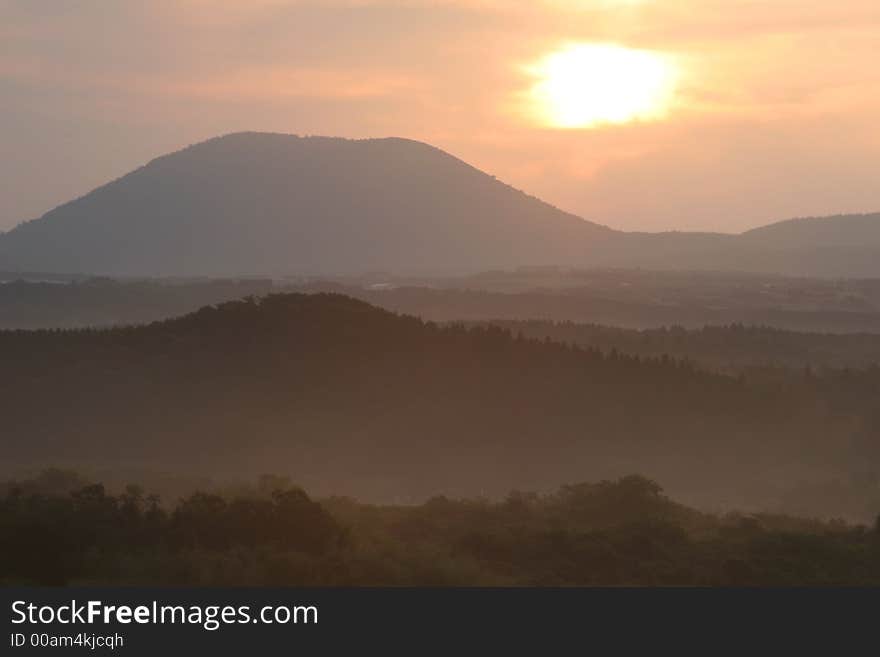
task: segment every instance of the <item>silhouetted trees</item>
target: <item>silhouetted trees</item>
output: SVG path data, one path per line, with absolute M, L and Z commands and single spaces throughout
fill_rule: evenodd
M 880 528 L 762 514 L 720 516 L 692 510 L 665 497 L 658 483 L 640 476 L 564 486 L 553 493 L 512 492 L 503 500 L 433 498 L 415 506 L 374 506 L 339 497 L 315 502 L 302 489 L 288 486 L 268 494 L 263 486 L 233 495 L 195 491 L 168 508 L 135 485 L 113 495 L 100 484 L 88 484 L 67 494 L 46 486 L 53 477 L 42 476 L 30 481 L 7 483 L 0 504 L 0 584 L 43 584 L 108 583 L 112 584 L 367 585 L 729 585 L 768 586 L 880 585 Z
M 536 320 L 508 321 L 491 321 L 491 323 L 528 338 L 556 341 L 609 352 L 616 351 L 651 359 L 669 358 L 688 361 L 702 369 L 733 374 L 745 372 L 759 374 L 761 369 L 790 370 L 782 375 L 795 377 L 798 373 L 807 377 L 830 370 L 847 368 L 863 369 L 880 364 L 880 338 L 873 333 L 831 334 L 788 331 L 764 326 L 736 324 L 688 329 L 678 326 L 638 330 L 592 324 Z
M 144 496 L 141 487 L 129 486 L 119 495 L 109 495 L 102 484 L 90 484 L 66 494 L 48 490 L 33 490 L 41 482 L 30 482 L 24 487 L 14 483 L 7 485 L 7 494 L 0 502 L 0 580 L 11 582 L 20 581 L 53 585 L 69 583 L 72 579 L 96 577 L 113 579 L 113 568 L 122 567 L 127 559 L 136 560 L 165 553 L 218 552 L 260 548 L 294 552 L 309 556 L 324 555 L 348 545 L 348 534 L 322 507 L 297 488 L 277 489 L 268 497 L 227 499 L 219 495 L 197 492 L 181 500 L 170 511 L 160 506 L 158 496 Z M 22 492 L 28 486 L 33 492 Z

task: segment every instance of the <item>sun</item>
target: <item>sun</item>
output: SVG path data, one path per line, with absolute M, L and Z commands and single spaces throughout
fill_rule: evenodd
M 661 118 L 668 112 L 676 87 L 677 71 L 671 59 L 661 54 L 606 44 L 573 44 L 546 56 L 527 70 L 538 79 L 529 93 L 534 112 L 542 123 L 559 128 L 583 128 Z

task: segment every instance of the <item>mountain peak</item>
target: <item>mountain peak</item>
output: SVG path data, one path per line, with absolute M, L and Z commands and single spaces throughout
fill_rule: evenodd
M 411 139 L 391 138 L 358 140 L 241 131 L 204 141 L 163 157 L 11 231 L 0 240 L 0 264 L 3 268 L 127 275 L 193 275 L 339 273 L 380 269 L 434 273 L 535 264 L 579 264 L 591 236 L 612 232 L 522 193 L 437 148 Z
M 238 131 L 198 143 L 159 158 L 83 196 L 0 235 L 0 270 L 142 276 L 321 275 L 389 271 L 401 274 L 458 274 L 526 266 L 615 266 L 666 269 L 715 269 L 830 276 L 880 276 L 880 214 L 786 221 L 737 236 L 705 233 L 622 233 L 565 212 L 519 190 L 427 143 L 397 137 L 358 139 Z

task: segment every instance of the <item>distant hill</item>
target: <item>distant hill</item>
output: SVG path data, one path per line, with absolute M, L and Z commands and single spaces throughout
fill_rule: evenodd
M 865 368 L 880 363 L 880 307 L 868 313 L 831 307 L 834 299 L 820 298 L 819 280 L 803 290 L 797 288 L 772 300 L 777 306 L 748 306 L 749 297 L 707 299 L 699 305 L 681 289 L 677 298 L 666 297 L 664 305 L 626 296 L 612 297 L 614 278 L 603 288 L 500 293 L 473 289 L 444 289 L 407 286 L 376 289 L 321 281 L 292 287 L 264 280 L 217 280 L 194 282 L 118 281 L 101 279 L 62 284 L 15 281 L 0 285 L 0 329 L 19 330 L 130 326 L 181 316 L 204 306 L 248 297 L 290 292 L 341 293 L 385 309 L 443 323 L 494 324 L 524 336 L 654 357 L 669 356 L 691 359 L 699 368 L 734 373 L 766 366 L 795 368 Z M 800 294 L 820 303 L 818 309 L 780 309 L 786 298 Z M 620 272 L 617 278 L 622 281 L 640 272 Z M 740 307 L 717 308 L 724 302 L 741 302 Z M 715 277 L 704 283 L 704 288 L 717 281 Z M 652 290 L 638 287 L 647 297 Z M 795 327 L 798 332 L 774 327 Z M 698 273 L 688 275 L 700 282 Z
M 880 213 L 857 215 L 844 215 L 793 219 L 776 223 L 748 231 L 742 235 L 742 241 L 766 247 L 781 248 L 827 249 L 834 248 L 880 248 Z
M 287 474 L 320 494 L 348 494 L 370 499 L 415 500 L 437 494 L 502 494 L 511 489 L 543 489 L 562 479 L 608 477 L 638 470 L 667 480 L 669 489 L 692 501 L 713 505 L 772 506 L 787 487 L 810 481 L 846 481 L 855 476 L 876 476 L 878 369 L 809 378 L 801 371 L 767 384 L 708 373 L 674 360 L 644 358 L 518 338 L 496 327 L 444 327 L 391 313 L 344 296 L 290 294 L 207 307 L 184 317 L 133 329 L 0 332 L 0 410 L 3 432 L 3 468 L 68 464 L 240 477 L 269 472 Z
M 422 143 L 401 139 L 352 140 L 255 133 L 241 133 L 213 139 L 157 159 L 143 167 L 0 237 L 0 269 L 110 274 L 183 275 L 338 273 L 381 270 L 449 272 L 528 264 L 573 263 L 581 259 L 590 239 L 610 236 L 612 231 L 561 211 L 500 182 L 444 152 Z
M 733 271 L 815 277 L 852 278 L 880 278 L 880 214 L 866 214 L 787 220 L 736 235 L 678 232 L 656 233 L 623 233 L 603 247 L 603 251 L 590 256 L 597 264 L 663 269 Z
M 707 233 L 623 233 L 572 215 L 508 186 L 443 151 L 423 143 L 399 138 L 356 140 L 261 133 L 237 133 L 203 142 L 159 158 L 125 176 L 0 235 L 0 270 L 112 275 L 201 275 L 216 276 L 355 273 L 380 270 L 398 273 L 463 273 L 521 266 L 552 265 L 737 270 L 824 276 L 880 276 L 880 214 L 785 222 L 736 236 Z

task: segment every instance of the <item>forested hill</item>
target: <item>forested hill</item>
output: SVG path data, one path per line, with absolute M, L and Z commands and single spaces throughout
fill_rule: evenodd
M 874 333 L 826 334 L 786 331 L 769 327 L 737 324 L 689 329 L 678 326 L 639 330 L 593 324 L 539 320 L 495 320 L 490 323 L 529 338 L 551 340 L 609 351 L 613 349 L 626 353 L 651 358 L 670 357 L 692 361 L 702 369 L 738 374 L 753 370 L 786 368 L 795 370 L 824 369 L 862 369 L 880 365 L 880 335 Z
M 558 482 L 640 471 L 668 482 L 668 488 L 691 502 L 771 505 L 784 487 L 811 478 L 847 478 L 876 460 L 876 370 L 849 375 L 840 381 L 796 378 L 771 388 L 701 371 L 670 359 L 648 359 L 519 338 L 497 327 L 444 327 L 391 313 L 344 296 L 289 294 L 232 302 L 143 327 L 96 330 L 0 332 L 0 409 L 6 465 L 61 463 L 132 464 L 186 472 L 237 473 L 282 472 L 319 493 L 351 494 L 370 499 L 416 499 L 439 493 L 492 494 L 515 488 L 542 489 Z

